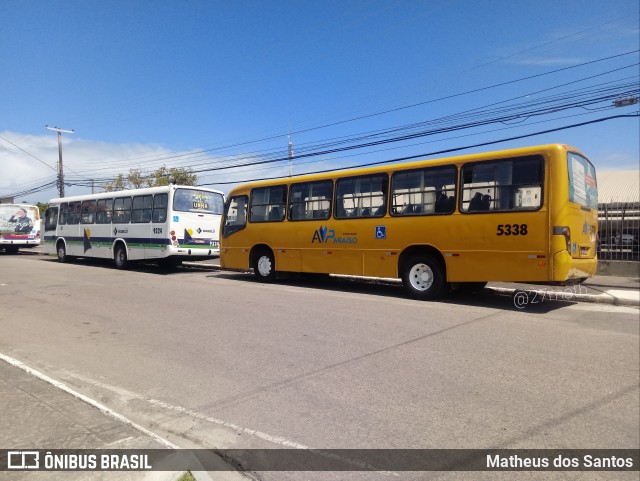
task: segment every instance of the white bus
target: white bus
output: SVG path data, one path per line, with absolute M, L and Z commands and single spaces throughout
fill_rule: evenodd
M 117 268 L 124 268 L 128 261 L 151 259 L 161 260 L 168 265 L 178 265 L 186 258 L 206 259 L 219 256 L 219 227 L 224 205 L 224 194 L 216 190 L 172 184 L 165 186 L 53 199 L 49 203 L 44 219 L 44 244 L 46 253 L 57 255 L 59 262 L 64 262 L 71 257 L 89 257 L 113 259 Z
M 33 248 L 41 244 L 40 229 L 40 216 L 38 207 L 34 205 L 22 204 L 0 204 L 0 249 L 4 249 L 9 254 L 16 254 L 20 248 Z

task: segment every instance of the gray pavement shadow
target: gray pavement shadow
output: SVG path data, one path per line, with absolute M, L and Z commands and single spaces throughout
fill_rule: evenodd
M 131 271 L 165 276 L 168 275 L 193 274 L 195 272 L 202 272 L 202 268 L 178 267 L 173 268 L 162 266 L 158 262 L 150 261 L 131 261 L 123 271 L 124 272 Z M 83 265 L 90 267 L 95 267 L 111 269 L 116 269 L 113 260 L 108 259 L 79 257 L 66 260 L 65 264 Z M 43 257 L 41 261 L 57 263 L 57 258 L 52 257 Z
M 355 279 L 320 275 L 293 275 L 289 278 L 276 280 L 274 284 L 279 284 L 320 290 L 373 295 L 383 297 L 404 298 L 411 301 L 400 284 L 362 278 Z M 441 299 L 434 301 L 414 301 L 426 303 L 434 302 L 473 307 L 483 307 L 511 311 L 523 311 L 534 314 L 546 314 L 552 311 L 577 303 L 572 301 L 554 300 L 547 300 L 528 303 L 523 307 L 517 307 L 514 301 L 514 296 L 496 293 L 490 289 L 484 289 L 479 292 L 470 294 L 458 291 L 450 292 Z M 206 276 L 241 282 L 249 284 L 258 283 L 252 275 L 245 273 L 223 272 L 217 272 Z
M 19 253 L 12 254 L 14 253 L 9 253 L 5 250 L 0 248 L 0 257 L 8 257 L 29 256 L 38 256 L 42 255 L 40 252 L 27 249 L 21 249 L 17 252 Z

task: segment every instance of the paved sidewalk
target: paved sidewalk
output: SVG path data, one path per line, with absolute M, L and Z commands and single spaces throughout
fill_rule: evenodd
M 0 447 L 13 450 L 30 449 L 164 449 L 168 446 L 160 440 L 144 433 L 132 426 L 29 372 L 0 357 Z M 184 473 L 172 472 L 99 472 L 93 471 L 37 472 L 13 471 L 2 473 L 3 478 L 11 481 L 35 479 L 42 481 L 65 479 L 73 481 L 88 480 L 129 481 L 175 481 Z
M 63 450 L 67 449 L 124 450 L 161 449 L 179 449 L 179 447 L 86 396 L 9 356 L 0 352 L 0 450 Z M 0 471 L 0 479 L 11 481 L 51 481 L 63 479 L 69 481 L 177 481 L 186 471 L 40 471 L 36 472 L 22 471 Z M 191 474 L 196 481 L 241 481 L 247 479 L 245 475 L 232 467 L 227 471 L 206 472 L 197 458 L 190 465 Z M 228 463 L 214 455 L 213 463 Z M 170 456 L 161 463 L 172 461 Z M 6 452 L 2 451 L 0 455 L 5 456 Z

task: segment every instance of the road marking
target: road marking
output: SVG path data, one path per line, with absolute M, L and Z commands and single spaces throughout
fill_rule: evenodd
M 261 431 L 243 427 L 211 417 L 206 415 L 186 408 L 143 396 L 124 389 L 98 382 L 68 371 L 64 372 L 92 385 L 126 396 L 132 399 L 141 400 L 150 404 L 191 416 L 198 419 L 233 429 L 288 448 L 301 449 L 312 449 L 307 446 L 287 439 L 283 437 L 270 435 Z M 50 377 L 30 367 L 18 360 L 0 353 L 0 360 L 20 369 L 58 388 L 98 409 L 105 414 L 118 420 L 159 442 L 169 449 L 180 449 L 176 445 L 118 413 L 99 402 L 70 388 L 65 384 Z M 362 465 L 362 461 L 341 457 L 342 460 L 357 466 Z M 397 477 L 399 473 L 380 470 L 379 474 Z M 322 456 L 322 450 L 316 450 Z
M 615 298 L 620 299 L 632 300 L 636 301 L 640 301 L 640 291 L 622 290 L 616 290 L 613 289 L 604 291 L 607 294 Z
M 15 359 L 0 353 L 0 360 L 4 361 L 9 364 L 22 370 L 64 391 L 76 398 L 81 400 L 98 409 L 102 412 L 111 417 L 116 419 L 125 424 L 150 437 L 159 442 L 167 448 L 172 449 L 178 449 L 178 446 L 161 437 L 149 430 L 135 423 L 127 418 L 104 405 L 72 389 L 63 383 L 52 378 L 34 369 Z
M 159 400 L 147 397 L 123 388 L 99 382 L 76 373 L 68 371 L 64 371 L 65 374 L 72 376 L 81 381 L 122 396 L 126 400 L 138 400 L 168 410 L 188 415 L 189 417 L 232 429 L 237 432 L 241 432 L 258 438 L 287 448 L 300 449 L 313 449 L 305 445 L 292 441 L 280 436 L 276 436 L 257 430 L 241 426 L 215 418 L 199 412 L 181 406 L 175 405 Z M 346 457 L 338 456 L 342 461 L 355 466 L 367 466 L 367 464 L 359 460 Z M 398 477 L 399 473 L 387 471 L 378 471 L 379 475 Z M 320 449 L 314 449 L 316 453 L 322 456 L 336 457 L 335 455 L 327 455 Z
M 96 381 L 73 372 L 65 371 L 65 373 L 74 377 L 84 382 L 100 388 L 117 394 L 123 397 L 127 400 L 139 400 L 158 407 L 190 416 L 190 417 L 232 429 L 236 431 L 257 437 L 263 440 L 289 448 L 300 449 L 311 449 L 308 446 L 292 441 L 280 436 L 276 436 L 257 430 L 241 426 L 209 416 L 205 414 L 180 406 L 171 404 L 160 400 L 155 399 L 118 387 Z
M 50 377 L 30 367 L 18 360 L 0 353 L 0 360 L 20 369 L 29 374 L 34 376 L 47 383 L 98 409 L 105 414 L 146 435 L 157 441 L 169 449 L 179 449 L 179 446 L 174 444 L 149 430 L 134 422 L 104 405 L 72 389 L 65 384 Z M 213 481 L 206 471 L 202 470 L 193 470 L 191 473 L 197 481 Z M 146 474 L 145 479 L 151 480 L 164 479 L 166 473 L 162 472 L 155 472 Z M 171 477 L 176 477 L 172 473 Z

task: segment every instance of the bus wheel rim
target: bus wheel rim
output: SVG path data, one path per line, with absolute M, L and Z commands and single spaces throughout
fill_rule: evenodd
M 432 269 L 426 264 L 421 263 L 415 265 L 411 268 L 409 278 L 411 285 L 415 290 L 422 291 L 426 291 L 430 289 L 434 281 L 434 277 Z
M 59 247 L 57 252 L 58 254 L 58 258 L 63 258 L 65 255 L 65 250 L 63 246 Z
M 260 275 L 266 277 L 270 275 L 272 267 L 271 262 L 268 256 L 261 256 L 259 260 L 258 261 L 258 270 Z

